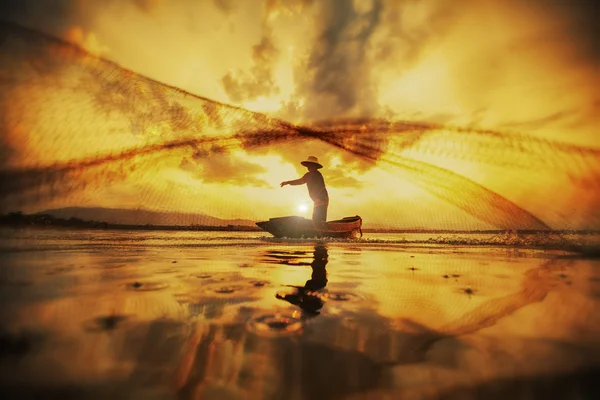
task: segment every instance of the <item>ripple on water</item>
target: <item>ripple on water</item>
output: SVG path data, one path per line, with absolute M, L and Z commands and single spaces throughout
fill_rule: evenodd
M 163 268 L 165 269 L 160 269 L 155 272 L 157 274 L 170 274 L 179 272 L 179 269 L 175 268 Z
M 232 279 L 220 279 L 216 280 L 206 280 L 198 287 L 194 291 L 195 296 L 204 297 L 234 298 L 238 299 L 245 298 L 249 299 L 256 297 L 269 282 L 264 280 Z
M 292 315 L 282 314 L 266 314 L 254 318 L 249 321 L 247 325 L 247 329 L 259 336 L 272 337 L 282 337 L 300 334 L 303 330 L 303 324 L 301 319 Z
M 214 290 L 215 293 L 222 294 L 231 294 L 235 292 L 239 291 L 243 288 L 240 286 L 223 286 L 219 287 L 216 287 Z
M 106 316 L 100 316 L 87 321 L 84 324 L 84 329 L 94 332 L 109 331 L 116 329 L 126 321 L 129 317 L 125 315 L 108 315 Z
M 60 267 L 56 267 L 52 268 L 45 273 L 49 275 L 55 275 L 57 274 L 68 273 L 73 271 L 78 268 L 74 266 L 58 266 Z M 83 266 L 78 267 L 83 269 Z
M 136 281 L 125 284 L 125 286 L 128 290 L 139 291 L 154 291 L 161 290 L 169 286 L 168 284 L 159 282 L 146 282 Z
M 252 284 L 255 287 L 262 287 L 268 284 L 269 283 L 268 281 L 260 280 L 253 280 L 248 283 Z
M 343 302 L 341 301 L 357 301 L 364 300 L 364 298 L 357 294 L 348 292 L 336 291 L 329 291 L 321 296 L 327 300 Z
M 92 265 L 92 268 L 105 269 L 117 269 L 122 268 L 128 266 L 128 264 L 122 263 L 104 263 L 100 264 Z
M 239 272 L 198 272 L 188 275 L 191 281 L 200 280 L 204 280 L 211 283 L 220 282 L 238 282 L 245 279 Z
M 117 257 L 115 258 L 111 258 L 104 260 L 95 260 L 92 264 L 88 266 L 92 268 L 105 269 L 114 269 L 123 268 L 129 266 L 135 265 L 139 263 L 140 259 L 135 257 Z
M 214 274 L 203 273 L 199 273 L 201 274 L 196 274 L 192 276 L 199 279 L 207 279 L 212 277 L 213 275 Z

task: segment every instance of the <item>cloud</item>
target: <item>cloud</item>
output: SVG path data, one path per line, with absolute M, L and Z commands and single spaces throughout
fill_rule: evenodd
M 3 0 L 0 4 L 0 15 L 5 19 L 9 21 L 21 23 L 27 26 L 32 26 L 51 31 L 53 33 L 67 29 L 73 22 L 77 15 L 77 1 L 73 0 L 60 0 L 48 1 L 26 0 Z
M 63 33 L 72 25 L 83 26 L 94 20 L 98 12 L 105 10 L 111 6 L 125 7 L 131 6 L 140 11 L 147 14 L 155 11 L 165 0 L 108 0 L 100 2 L 91 2 L 84 0 L 52 0 L 48 1 L 42 0 L 3 0 L 0 4 L 0 14 L 4 19 L 40 29 L 53 34 Z
M 430 121 L 480 125 L 510 123 L 515 120 L 545 120 L 558 113 L 569 113 L 567 108 L 547 107 L 547 113 L 532 113 L 531 118 L 518 117 L 499 97 L 503 92 L 523 90 L 535 78 L 535 84 L 549 92 L 553 86 L 570 85 L 573 91 L 583 92 L 574 86 L 578 69 L 585 69 L 587 63 L 598 64 L 600 26 L 597 22 L 597 2 L 590 0 L 576 0 L 571 2 L 537 0 L 531 1 L 511 0 L 505 4 L 482 3 L 470 0 L 458 4 L 437 0 L 419 1 L 415 0 L 399 1 L 390 0 L 357 2 L 337 0 L 314 4 L 315 40 L 308 46 L 309 56 L 305 58 L 298 54 L 298 64 L 294 67 L 295 95 L 287 101 L 278 116 L 295 121 L 310 121 L 348 116 L 376 116 L 414 118 Z M 404 85 L 386 95 L 393 98 L 392 104 L 378 92 L 395 81 L 403 81 Z M 565 75 L 547 79 L 559 70 L 554 64 L 561 62 Z M 577 48 L 576 54 L 561 50 L 564 48 Z M 536 68 L 543 72 L 526 79 Z M 553 65 L 544 68 L 544 61 Z M 513 22 L 515 30 L 507 28 Z M 499 118 L 489 119 L 502 112 Z M 512 58 L 505 55 L 515 53 Z
M 279 52 L 273 42 L 271 30 L 267 28 L 259 43 L 254 46 L 252 50 L 252 57 L 253 65 L 249 71 L 238 70 L 229 72 L 223 76 L 221 80 L 223 87 L 231 101 L 235 103 L 240 103 L 244 101 L 253 100 L 262 96 L 268 96 L 279 93 L 279 88 L 272 75 L 273 71 Z
M 348 0 L 337 0 L 326 2 L 316 2 L 313 10 L 315 31 L 313 41 L 308 44 L 308 56 L 297 55 L 294 69 L 295 95 L 285 103 L 277 115 L 285 119 L 302 122 L 350 117 L 392 117 L 398 112 L 378 102 L 378 82 L 380 71 L 392 65 L 396 75 L 414 65 L 432 40 L 440 36 L 451 26 L 450 22 L 460 11 L 438 0 L 422 1 L 411 0 L 399 2 L 394 0 L 374 0 L 359 2 Z
M 359 189 L 363 187 L 364 183 L 355 177 L 348 174 L 347 171 L 353 171 L 347 166 L 345 166 L 344 169 L 340 168 L 331 168 L 326 171 L 327 179 L 326 183 L 328 187 L 337 188 L 348 188 Z
M 308 44 L 306 57 L 298 50 L 294 70 L 295 92 L 293 98 L 284 103 L 277 115 L 285 119 L 313 125 L 315 121 L 327 120 L 327 124 L 317 124 L 317 128 L 326 130 L 330 128 L 337 129 L 341 126 L 351 125 L 354 130 L 362 124 L 355 117 L 371 117 L 380 112 L 375 85 L 371 79 L 373 63 L 370 53 L 377 31 L 382 29 L 382 21 L 387 11 L 386 7 L 394 7 L 394 1 L 388 5 L 382 0 L 376 0 L 359 3 L 348 0 L 336 0 L 327 2 L 291 1 L 277 3 L 278 9 L 295 10 L 313 6 L 315 32 L 313 41 Z M 302 153 L 316 155 L 326 163 L 329 159 L 340 158 L 344 167 L 323 169 L 329 186 L 343 188 L 360 188 L 364 183 L 347 172 L 352 171 L 363 173 L 375 166 L 375 162 L 364 159 L 340 148 L 358 149 L 355 139 L 359 133 L 340 132 L 330 134 L 333 145 L 317 141 L 302 142 Z M 298 165 L 299 160 L 298 147 L 293 152 L 284 145 L 275 147 L 273 151 L 278 152 L 295 167 L 300 175 L 305 169 Z M 362 144 L 384 139 L 378 146 L 385 150 L 385 140 L 382 136 L 372 137 L 367 133 L 361 133 L 360 140 Z M 380 155 L 380 149 L 373 148 L 369 155 L 376 158 Z M 340 121 L 344 117 L 353 117 L 352 121 Z M 370 125 L 367 118 L 365 124 Z
M 251 56 L 252 64 L 249 69 L 238 69 L 228 71 L 221 79 L 222 86 L 230 101 L 237 104 L 247 101 L 252 101 L 261 98 L 280 94 L 280 88 L 275 79 L 274 70 L 282 53 L 276 43 L 273 27 L 273 19 L 282 11 L 289 13 L 298 13 L 302 12 L 313 3 L 313 0 L 266 0 L 263 2 L 262 19 L 261 23 L 263 33 L 259 41 L 252 47 Z M 235 9 L 236 5 L 232 0 L 214 0 L 218 8 L 228 15 Z
M 386 0 L 385 8 L 377 35 L 373 41 L 373 64 L 378 65 L 392 62 L 397 71 L 401 72 L 414 65 L 433 41 L 442 36 L 452 27 L 452 23 L 460 13 L 461 9 L 448 2 L 437 0 L 424 1 L 410 0 L 399 2 L 391 0 Z
M 179 168 L 190 173 L 196 178 L 201 180 L 206 183 L 215 183 L 242 186 L 271 187 L 268 183 L 261 179 L 255 177 L 254 175 L 268 172 L 263 166 L 249 162 L 233 155 L 225 147 L 214 145 L 207 149 L 197 149 L 191 157 L 182 159 Z
M 528 5 L 535 8 L 536 12 L 550 12 L 559 17 L 562 22 L 560 29 L 560 36 L 571 41 L 577 45 L 580 56 L 585 60 L 598 65 L 600 62 L 600 17 L 600 4 L 595 0 L 572 0 L 567 2 L 560 0 L 533 0 Z M 524 3 L 515 0 L 519 4 Z
M 372 0 L 368 8 L 361 10 L 356 9 L 352 0 L 337 0 L 319 3 L 317 27 L 319 33 L 307 61 L 296 70 L 295 76 L 297 80 L 296 95 L 304 100 L 303 112 L 306 118 L 311 120 L 350 115 L 361 116 L 372 116 L 377 106 L 376 95 L 370 82 L 370 64 L 366 55 L 370 40 L 378 26 L 384 10 L 382 0 Z

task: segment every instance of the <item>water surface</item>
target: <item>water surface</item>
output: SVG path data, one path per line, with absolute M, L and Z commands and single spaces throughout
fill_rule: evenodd
M 521 237 L 522 244 L 497 243 L 499 235 L 443 235 L 371 234 L 357 241 L 274 240 L 261 233 L 209 232 L 129 232 L 22 229 L 3 231 L 0 269 L 2 332 L 1 379 L 5 392 L 14 396 L 35 395 L 86 398 L 313 399 L 358 398 L 499 398 L 592 395 L 589 376 L 599 370 L 600 358 L 600 261 L 557 248 L 557 238 L 546 239 L 552 246 L 533 246 L 531 238 Z

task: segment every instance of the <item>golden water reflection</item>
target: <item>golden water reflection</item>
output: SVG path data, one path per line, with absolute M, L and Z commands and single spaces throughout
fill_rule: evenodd
M 114 397 L 236 399 L 438 398 L 460 398 L 481 391 L 483 398 L 506 398 L 522 395 L 527 398 L 590 392 L 588 374 L 600 367 L 600 280 L 598 260 L 573 259 L 542 252 L 484 249 L 413 248 L 397 249 L 317 243 L 246 248 L 115 248 L 110 252 L 89 249 L 1 254 L 1 380 L 3 391 L 14 397 L 23 395 L 89 398 Z M 268 335 L 249 329 L 249 322 L 277 321 L 264 326 L 272 334 Z

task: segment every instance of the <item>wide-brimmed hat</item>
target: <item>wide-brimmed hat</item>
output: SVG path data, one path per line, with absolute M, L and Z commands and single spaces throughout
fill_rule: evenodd
M 313 156 L 308 156 L 306 160 L 301 162 L 302 165 L 306 167 L 307 167 L 310 165 L 314 165 L 318 168 L 317 169 L 323 168 L 323 167 L 318 161 L 317 157 Z

